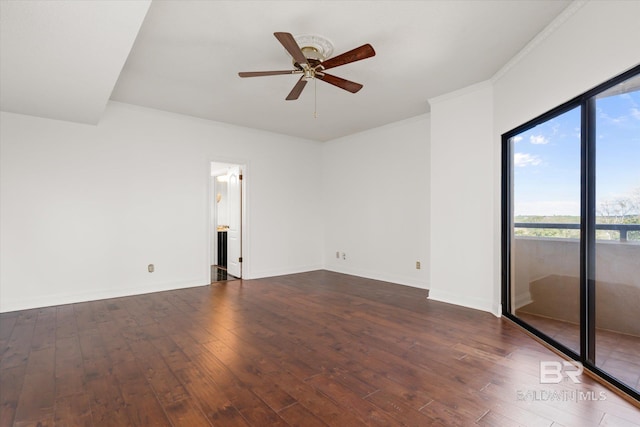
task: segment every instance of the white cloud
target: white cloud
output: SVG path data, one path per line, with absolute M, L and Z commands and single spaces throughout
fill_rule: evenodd
M 520 142 L 523 138 L 522 136 L 516 136 L 511 138 L 514 143 L 516 143 Z
M 612 117 L 602 111 L 600 111 L 599 118 L 606 122 L 610 124 L 616 125 L 620 125 L 627 121 L 627 116 Z
M 530 142 L 531 144 L 542 145 L 547 144 L 550 142 L 549 141 L 545 136 L 541 135 L 531 135 L 530 138 Z
M 630 113 L 633 118 L 637 120 L 640 120 L 640 109 L 636 108 L 631 108 L 631 109 Z
M 514 153 L 514 166 L 517 167 L 536 166 L 542 163 L 542 161 L 538 156 L 527 153 Z

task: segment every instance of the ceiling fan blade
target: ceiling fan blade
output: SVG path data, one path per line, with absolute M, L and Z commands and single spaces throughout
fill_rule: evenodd
M 338 77 L 324 73 L 317 73 L 316 78 L 333 85 L 348 91 L 354 93 L 358 92 L 364 85 L 354 82 Z
M 373 48 L 369 43 L 327 60 L 321 63 L 321 67 L 324 69 L 328 69 L 336 67 L 375 56 L 375 52 Z
M 303 75 L 293 88 L 289 94 L 286 98 L 286 100 L 297 100 L 307 83 Z
M 251 77 L 268 76 L 274 75 L 297 74 L 303 72 L 299 70 L 284 70 L 282 71 L 268 71 L 246 72 L 240 72 L 237 74 L 241 77 Z
M 283 46 L 291 55 L 297 63 L 301 65 L 304 64 L 309 65 L 307 59 L 304 55 L 291 33 L 281 32 L 275 32 L 274 35 Z

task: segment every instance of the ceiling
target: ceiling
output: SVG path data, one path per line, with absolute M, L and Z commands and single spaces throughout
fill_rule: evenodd
M 0 0 L 0 106 L 1 110 L 84 123 L 97 124 L 109 99 L 122 102 L 319 141 L 326 141 L 429 112 L 429 99 L 491 78 L 572 2 L 568 0 L 350 1 L 107 1 L 14 1 Z M 272 34 L 277 31 L 321 36 L 333 42 L 334 56 L 369 42 L 374 48 L 377 56 L 332 69 L 330 73 L 365 85 L 355 95 L 321 81 L 309 83 L 297 101 L 284 100 L 299 76 L 283 75 L 241 79 L 238 71 L 291 70 L 290 56 Z
M 100 1 L 14 1 L 0 0 L 0 110 L 75 122 L 94 124 L 98 123 L 131 48 L 149 5 L 149 1 L 116 2 Z

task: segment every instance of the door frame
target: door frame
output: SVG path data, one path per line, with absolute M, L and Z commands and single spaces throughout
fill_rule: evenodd
M 241 270 L 242 279 L 250 279 L 251 263 L 250 257 L 247 256 L 250 248 L 247 214 L 249 206 L 248 198 L 249 186 L 247 183 L 248 169 L 248 162 L 244 159 L 221 157 L 215 157 L 207 161 L 206 166 L 207 194 L 206 201 L 207 205 L 206 214 L 206 231 L 207 235 L 206 242 L 206 261 L 205 265 L 206 273 L 205 275 L 208 279 L 208 284 L 212 283 L 211 266 L 212 246 L 214 237 L 213 234 L 213 217 L 215 213 L 213 208 L 215 200 L 215 185 L 211 175 L 211 171 L 212 163 L 223 163 L 236 165 L 241 168 L 243 178 L 241 184 L 242 188 L 241 203 L 241 228 L 241 255 L 243 259 Z
M 640 392 L 629 385 L 625 384 L 596 364 L 595 355 L 596 351 L 595 342 L 596 333 L 595 322 L 595 283 L 596 217 L 595 194 L 596 177 L 595 160 L 596 147 L 595 120 L 595 96 L 635 76 L 640 74 L 640 64 L 630 69 L 563 104 L 512 130 L 502 134 L 501 141 L 502 152 L 501 165 L 501 246 L 502 315 L 520 326 L 566 356 L 583 364 L 585 368 L 633 399 L 640 401 Z M 540 330 L 517 317 L 513 308 L 511 258 L 513 251 L 512 195 L 513 175 L 511 138 L 541 123 L 576 107 L 581 107 L 581 189 L 580 228 L 581 232 L 580 247 L 580 348 L 578 353 Z

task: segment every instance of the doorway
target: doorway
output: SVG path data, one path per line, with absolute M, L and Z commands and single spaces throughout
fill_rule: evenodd
M 241 279 L 243 275 L 243 242 L 245 213 L 244 208 L 244 175 L 245 165 L 233 163 L 210 162 L 210 195 L 209 199 L 210 219 L 209 235 L 211 279 L 210 283 Z

